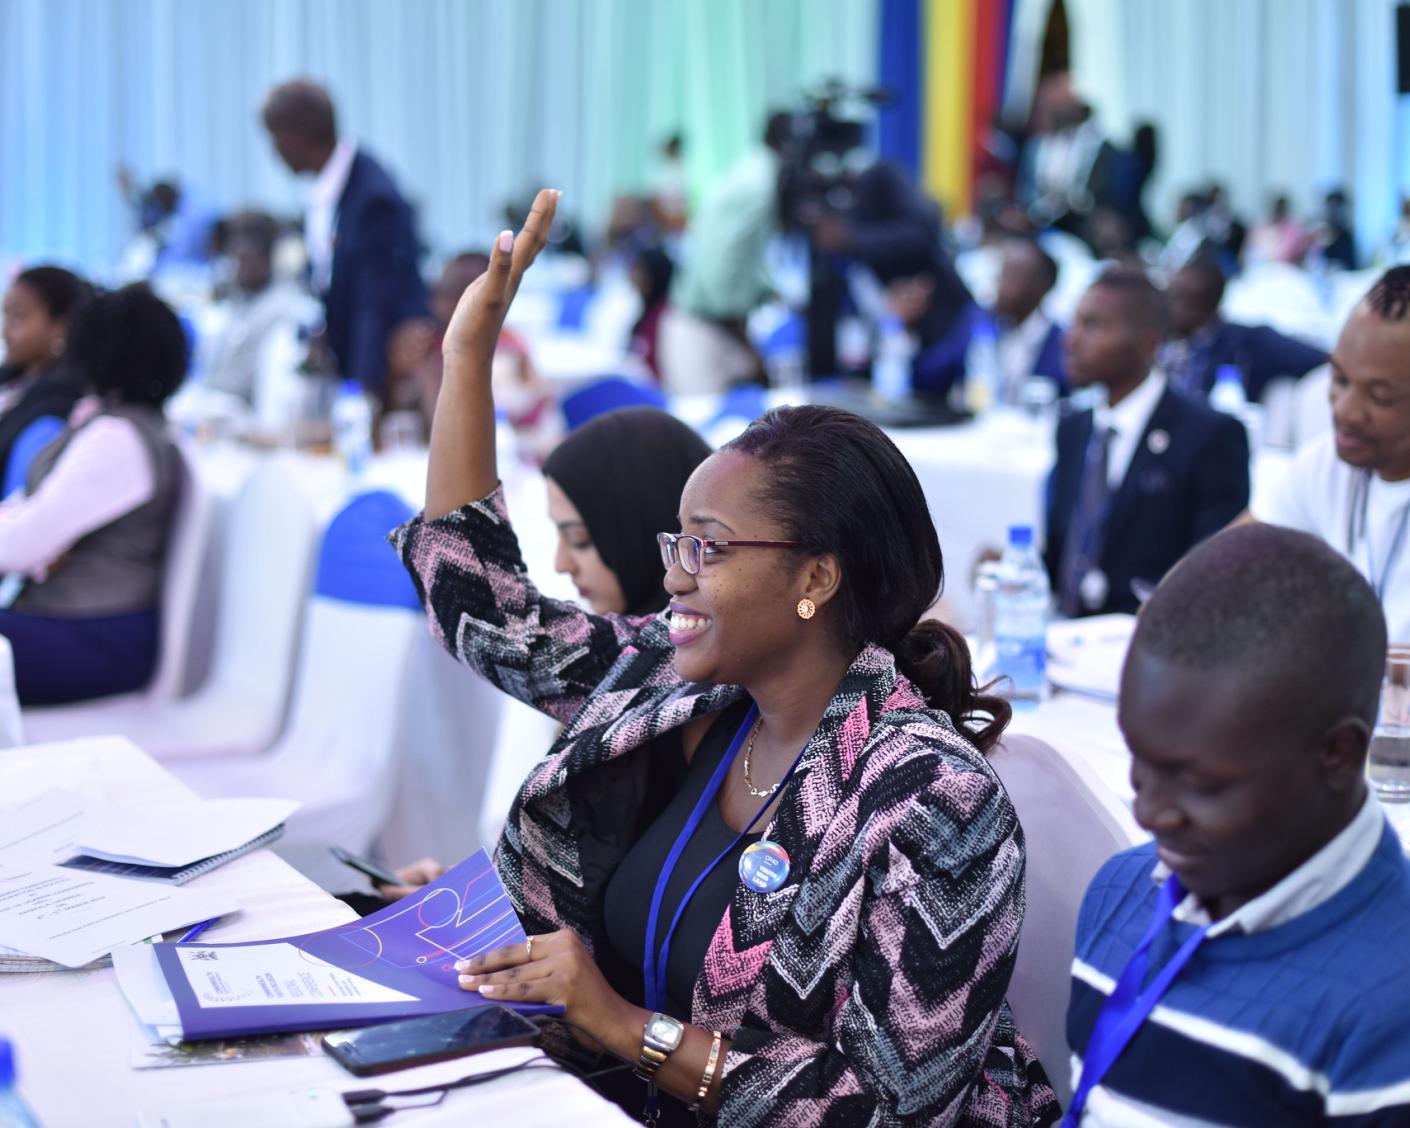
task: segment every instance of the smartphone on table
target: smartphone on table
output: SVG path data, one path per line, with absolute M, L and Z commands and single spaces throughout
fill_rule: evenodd
M 405 884 L 402 878 L 388 869 L 369 859 L 348 851 L 337 845 L 331 845 L 329 850 L 338 861 L 362 873 L 378 885 L 397 886 Z
M 540 1029 L 521 1014 L 500 1005 L 483 1005 L 466 1010 L 399 1021 L 354 1030 L 328 1033 L 322 1039 L 323 1048 L 349 1071 L 358 1076 L 372 1075 L 497 1049 L 536 1044 Z

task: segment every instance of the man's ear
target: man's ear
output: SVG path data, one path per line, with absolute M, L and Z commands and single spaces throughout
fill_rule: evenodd
M 1329 784 L 1338 791 L 1350 790 L 1364 776 L 1366 759 L 1371 738 L 1370 729 L 1361 717 L 1348 716 L 1332 725 L 1323 736 L 1318 753 L 1319 765 Z

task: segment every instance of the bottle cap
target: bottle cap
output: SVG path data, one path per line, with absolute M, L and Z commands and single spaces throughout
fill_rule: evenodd
M 357 380 L 349 378 L 340 382 L 340 393 L 344 395 L 361 395 L 361 386 Z
M 1216 382 L 1231 382 L 1236 383 L 1242 386 L 1242 375 L 1238 366 L 1231 364 L 1225 364 L 1217 367 L 1216 372 Z
M 13 1087 L 15 1080 L 15 1068 L 14 1053 L 12 1043 L 7 1039 L 0 1036 L 0 1092 Z
M 1023 548 L 1031 547 L 1033 540 L 1033 531 L 1031 526 L 1025 525 L 1014 525 L 1009 528 L 1008 538 L 1010 547 Z

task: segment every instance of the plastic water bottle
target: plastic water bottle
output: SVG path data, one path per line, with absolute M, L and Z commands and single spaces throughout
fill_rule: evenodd
M 976 415 L 983 414 L 998 401 L 1001 389 L 1001 377 L 996 326 L 988 317 L 977 317 L 975 321 L 970 342 L 966 350 L 965 369 L 966 407 Z
M 1215 382 L 1209 396 L 1209 404 L 1216 410 L 1242 418 L 1247 407 L 1247 399 L 1240 370 L 1236 365 L 1227 364 L 1217 367 Z
M 16 1088 L 16 1077 L 15 1056 L 12 1044 L 8 1039 L 0 1038 L 0 1128 L 39 1128 L 39 1122 L 20 1097 Z
M 910 396 L 912 384 L 912 368 L 914 345 L 910 335 L 899 318 L 888 316 L 881 321 L 878 351 L 873 367 L 872 378 L 873 387 L 878 395 L 887 400 L 899 400 Z
M 344 462 L 350 475 L 357 478 L 364 472 L 370 459 L 372 448 L 372 417 L 370 405 L 359 384 L 353 380 L 344 380 L 332 407 L 331 418 L 334 445 Z
M 1046 569 L 1033 543 L 1033 529 L 1029 526 L 1012 526 L 1009 530 L 1009 542 L 995 572 L 993 602 L 996 672 L 1010 680 L 1003 690 L 1016 705 L 1036 705 L 1047 696 L 1046 661 L 1046 633 L 1049 614 L 1050 590 Z

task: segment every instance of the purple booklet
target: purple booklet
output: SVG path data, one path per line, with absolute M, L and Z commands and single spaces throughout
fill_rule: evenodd
M 183 1038 L 193 1040 L 346 1027 L 466 1009 L 489 1001 L 458 986 L 454 963 L 463 958 L 526 941 L 525 933 L 487 854 L 481 850 L 415 893 L 370 916 L 324 931 L 274 940 L 228 944 L 158 944 L 153 947 L 161 974 L 175 1003 Z M 537 1004 L 507 1004 L 525 1013 L 561 1013 L 562 1007 Z

